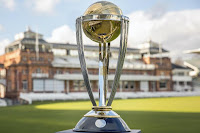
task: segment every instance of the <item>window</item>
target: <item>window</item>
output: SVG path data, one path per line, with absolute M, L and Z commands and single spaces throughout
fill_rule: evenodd
M 24 75 L 26 75 L 28 72 L 28 70 L 24 70 L 23 68 L 22 73 Z
M 70 50 L 66 50 L 66 54 L 69 55 L 70 55 Z
M 43 57 L 39 57 L 39 61 L 44 61 L 44 58 Z
M 181 81 L 180 80 L 179 85 L 183 86 L 184 84 L 185 83 Z
M 155 81 L 151 81 L 151 85 L 152 91 L 156 91 L 156 82 Z
M 130 85 L 130 89 L 134 89 L 134 81 L 130 81 L 129 84 Z
M 23 80 L 22 82 L 22 86 L 23 90 L 27 90 L 28 88 L 28 84 L 27 80 Z
M 135 87 L 135 82 L 133 81 L 124 81 L 123 83 L 123 87 L 121 88 L 130 89 L 134 89 Z
M 122 88 L 129 89 L 129 86 L 127 81 L 124 81 L 124 87 Z
M 51 62 L 51 58 L 48 58 L 48 61 Z
M 36 71 L 36 73 L 42 73 L 41 69 L 39 68 L 37 68 Z
M 34 57 L 30 57 L 31 62 L 32 61 L 35 61 L 37 59 Z
M 122 90 L 120 89 L 123 89 L 123 83 L 124 82 L 120 81 L 118 87 L 120 90 L 121 92 Z
M 56 72 L 56 74 L 62 74 L 62 70 L 57 69 Z
M 164 74 L 163 70 L 161 73 L 160 71 L 160 75 L 164 75 Z
M 184 76 L 184 72 L 178 72 L 179 77 L 180 76 Z
M 0 78 L 5 78 L 6 76 L 6 69 L 1 69 L 0 72 Z
M 78 91 L 79 89 L 79 81 L 78 80 L 74 80 L 73 83 L 73 87 L 75 91 Z
M 85 85 L 83 80 L 76 80 L 74 81 L 73 82 L 73 86 L 75 91 L 80 91 L 78 90 L 83 91 L 85 90 Z
M 160 81 L 160 89 L 168 87 L 167 86 L 167 82 L 165 81 Z
M 73 73 L 80 73 L 80 70 L 78 69 L 74 69 L 70 71 Z M 93 72 L 91 71 L 87 71 L 90 73 L 88 74 L 93 74 Z
M 95 80 L 96 81 L 91 81 L 91 86 L 93 90 L 93 91 L 97 89 L 98 89 L 97 81 Z
M 81 91 L 85 90 L 85 85 L 83 80 L 82 80 L 80 81 L 79 82 L 79 88 Z
M 187 82 L 187 85 L 190 86 L 191 86 L 191 82 Z
M 113 81 L 108 81 L 108 87 L 111 91 L 112 87 Z
M 54 73 L 52 69 L 49 70 L 49 75 L 53 75 Z
M 8 86 L 8 91 L 10 91 L 12 86 L 11 83 L 10 79 L 8 82 L 7 88 Z
M 27 61 L 27 57 L 23 56 L 22 59 L 22 61 Z

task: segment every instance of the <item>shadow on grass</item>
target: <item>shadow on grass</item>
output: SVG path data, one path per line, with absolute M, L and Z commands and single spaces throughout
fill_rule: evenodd
M 69 129 L 73 128 L 76 124 L 83 116 L 83 115 L 89 111 L 83 110 L 48 110 L 36 109 L 34 105 L 27 106 L 20 106 L 12 107 L 0 108 L 0 133 L 12 133 L 16 132 L 17 133 L 53 133 L 57 131 Z M 163 112 L 157 112 L 135 111 L 117 111 L 118 114 L 124 119 L 131 129 L 142 129 L 142 133 L 186 133 L 190 132 L 191 133 L 200 133 L 200 113 L 185 113 Z

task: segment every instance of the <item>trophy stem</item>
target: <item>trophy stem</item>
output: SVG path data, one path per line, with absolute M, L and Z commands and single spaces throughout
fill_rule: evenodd
M 109 63 L 110 47 L 110 43 L 108 43 L 108 47 L 106 52 L 106 43 L 103 43 L 103 49 L 102 50 L 102 45 L 100 42 L 99 44 L 99 106 L 106 106 L 106 100 L 107 90 L 108 80 L 107 82 Z M 103 57 L 102 55 L 103 52 Z

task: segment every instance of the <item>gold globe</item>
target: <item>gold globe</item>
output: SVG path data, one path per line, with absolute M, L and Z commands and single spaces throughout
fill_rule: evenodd
M 120 33 L 121 23 L 122 22 L 118 19 L 109 19 L 104 16 L 117 16 L 119 16 L 118 17 L 122 15 L 122 13 L 121 9 L 112 3 L 110 2 L 104 1 L 100 1 L 93 4 L 85 11 L 84 16 L 91 15 L 101 15 L 103 16 L 102 18 L 104 19 L 94 20 L 89 20 L 83 21 L 82 26 L 83 24 L 83 30 L 86 36 L 92 40 L 96 42 L 107 43 L 112 41 L 118 37 Z

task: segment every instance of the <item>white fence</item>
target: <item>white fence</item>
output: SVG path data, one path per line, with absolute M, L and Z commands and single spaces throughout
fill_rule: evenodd
M 76 93 L 71 93 L 67 94 L 63 93 L 20 93 L 20 98 L 25 100 L 29 102 L 30 105 L 32 102 L 33 101 L 42 101 L 53 100 L 51 101 L 58 100 L 86 100 L 90 98 L 86 92 L 78 92 Z M 137 98 L 141 98 L 166 97 L 175 97 L 192 96 L 200 96 L 200 91 L 194 91 L 192 92 L 117 92 L 115 98 L 120 99 Z M 93 92 L 95 100 L 96 99 L 98 99 L 98 93 L 96 92 L 94 94 Z M 107 97 L 109 97 L 110 93 L 109 92 Z
M 0 107 L 7 106 L 7 104 L 5 100 L 0 99 Z

